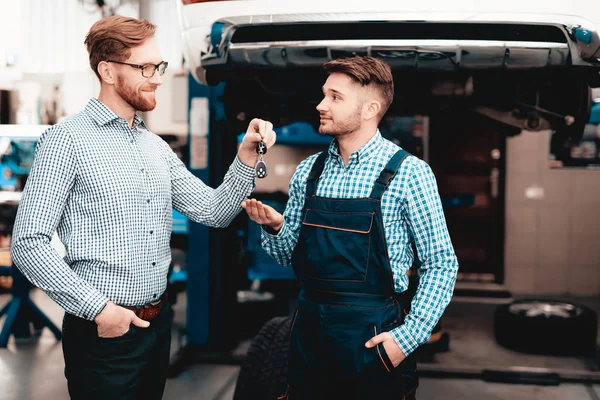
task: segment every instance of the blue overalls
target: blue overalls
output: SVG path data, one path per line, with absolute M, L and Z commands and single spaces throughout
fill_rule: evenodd
M 380 202 L 384 192 L 408 153 L 401 149 L 393 156 L 376 181 L 369 197 L 354 199 L 317 197 L 317 182 L 323 170 L 328 151 L 324 151 L 317 157 L 308 177 L 302 223 L 298 241 L 292 257 L 292 265 L 302 287 L 290 334 L 291 340 L 288 373 L 289 399 L 397 399 L 412 398 L 418 384 L 415 358 L 411 355 L 395 369 L 382 345 L 368 349 L 364 345 L 371 337 L 401 325 L 410 303 L 396 292 L 389 259 Z

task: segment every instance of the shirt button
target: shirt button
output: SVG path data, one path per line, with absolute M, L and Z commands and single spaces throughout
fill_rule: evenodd
M 150 199 L 147 199 L 147 203 L 150 203 Z
M 156 298 L 157 296 L 157 294 L 153 294 L 153 298 Z
M 152 262 L 152 266 L 155 266 L 156 264 L 156 262 Z
M 153 234 L 153 230 L 150 230 L 150 234 Z

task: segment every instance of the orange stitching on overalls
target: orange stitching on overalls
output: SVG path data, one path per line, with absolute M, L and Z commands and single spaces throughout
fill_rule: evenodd
M 329 226 L 317 224 L 308 223 L 303 221 L 302 224 L 308 226 L 321 227 L 319 228 L 329 229 L 347 232 L 365 234 L 371 233 L 370 232 L 372 225 L 369 228 L 369 230 L 365 231 L 348 229 L 340 228 Z
M 360 214 L 368 214 L 371 218 L 371 222 L 369 226 L 368 230 L 355 230 L 343 228 L 335 227 L 324 225 L 310 223 L 306 221 L 308 215 L 308 211 L 314 210 L 312 209 L 306 209 L 302 223 L 304 225 L 318 227 L 335 230 L 342 231 L 357 233 L 366 234 L 370 233 L 373 225 L 373 218 L 374 212 L 364 212 Z M 335 214 L 344 214 L 344 212 L 338 212 L 340 211 L 333 212 L 329 212 L 322 210 L 316 210 L 324 213 Z M 349 214 L 356 214 L 356 212 L 346 212 Z
M 292 321 L 289 335 L 291 339 L 293 329 L 296 321 L 299 310 L 300 309 L 296 309 L 296 311 L 294 315 L 294 317 Z
M 284 400 L 288 399 L 290 387 L 288 383 L 286 390 L 286 392 L 282 395 L 277 397 L 277 400 Z
M 386 364 L 383 358 L 379 348 L 379 343 L 376 347 L 378 354 L 384 366 L 388 372 L 388 373 L 391 372 L 391 371 Z M 376 327 L 375 325 L 374 328 L 375 336 L 377 336 L 377 332 Z

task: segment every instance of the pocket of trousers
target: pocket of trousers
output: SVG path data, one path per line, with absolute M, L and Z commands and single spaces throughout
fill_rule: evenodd
M 385 350 L 383 343 L 379 343 L 375 348 L 376 353 L 377 357 L 380 361 L 387 372 L 390 373 L 394 368 L 393 364 L 390 359 Z M 374 336 L 377 336 L 381 331 L 378 332 L 377 326 L 374 325 L 373 328 L 374 332 Z
M 98 328 L 96 325 L 96 336 L 99 340 L 104 341 L 116 341 L 123 340 L 128 338 L 134 334 L 136 327 L 132 324 L 131 323 L 127 332 L 120 336 L 112 337 L 100 337 L 98 333 Z

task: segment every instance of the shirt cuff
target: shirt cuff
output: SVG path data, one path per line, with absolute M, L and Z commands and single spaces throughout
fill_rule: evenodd
M 241 162 L 237 154 L 233 163 L 233 167 L 235 174 L 235 176 L 239 177 L 244 181 L 251 182 L 255 182 L 256 174 L 255 169 Z
M 275 234 L 269 233 L 262 225 L 261 228 L 262 232 L 265 237 L 269 239 L 280 240 L 281 240 L 286 237 L 287 237 L 288 231 L 287 225 L 285 221 L 284 222 L 281 228 L 278 232 L 279 233 Z
M 414 338 L 408 327 L 404 324 L 390 331 L 390 332 L 396 343 L 400 348 L 406 357 L 407 357 L 418 348 L 419 344 Z
M 104 295 L 97 291 L 94 291 L 86 298 L 80 308 L 77 316 L 78 316 L 87 320 L 94 321 L 95 317 L 101 312 L 109 300 Z

